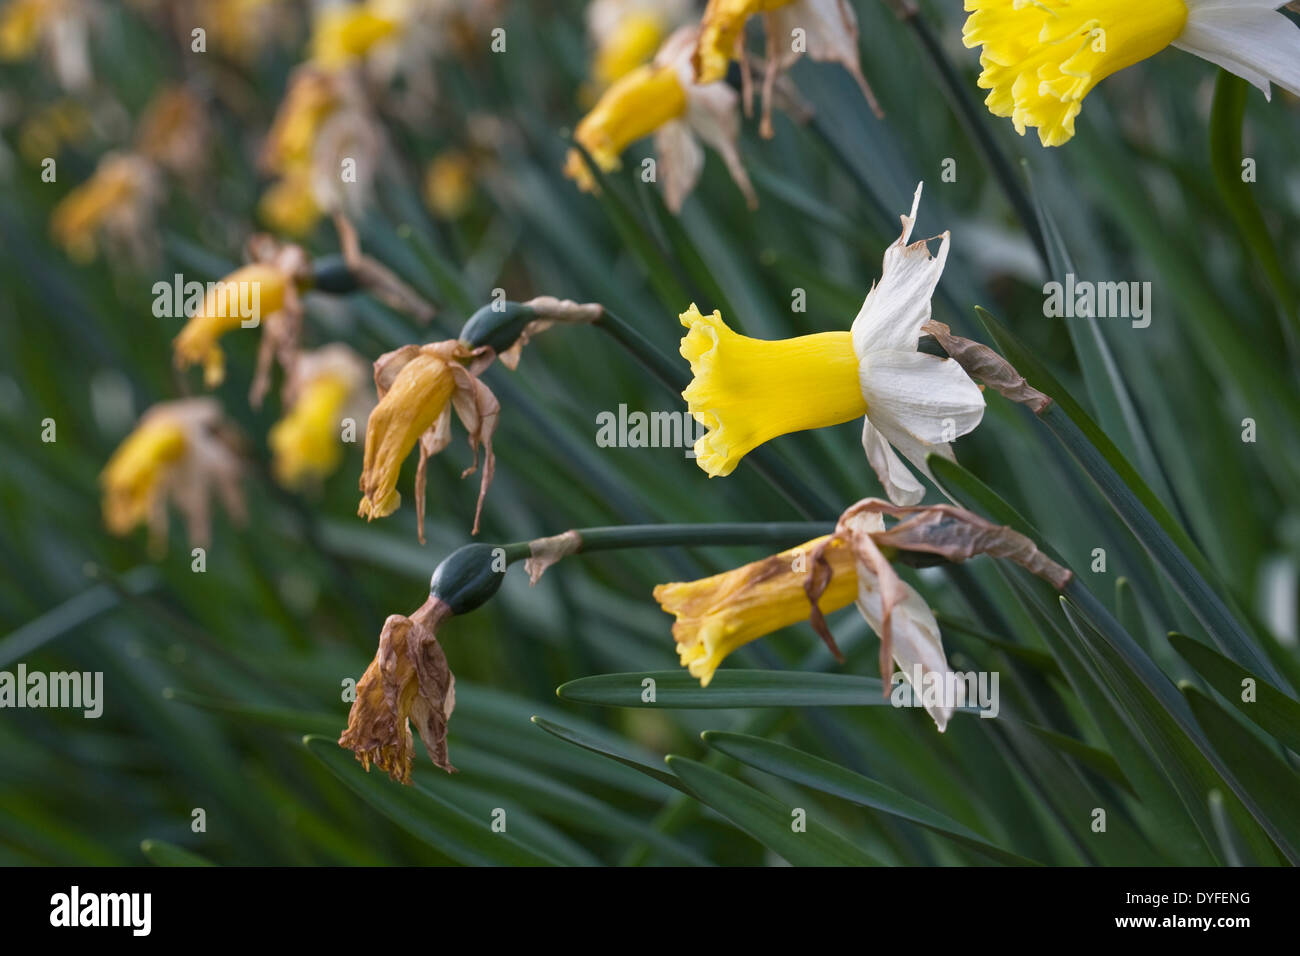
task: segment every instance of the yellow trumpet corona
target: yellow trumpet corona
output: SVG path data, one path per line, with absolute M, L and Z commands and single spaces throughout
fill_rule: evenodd
M 124 440 L 110 459 L 101 476 L 103 491 L 103 515 L 108 529 L 115 535 L 124 535 L 146 521 L 157 506 L 164 478 L 169 467 L 185 454 L 187 445 L 183 427 L 171 421 L 156 420 L 143 423 Z
M 343 453 L 338 436 L 342 411 L 352 393 L 353 383 L 339 376 L 322 375 L 305 386 L 288 414 L 273 426 L 268 435 L 268 441 L 274 457 L 274 470 L 277 480 L 290 487 L 300 486 L 311 475 L 329 475 L 338 465 Z
M 250 319 L 261 319 L 275 314 L 284 306 L 289 278 L 282 271 L 268 264 L 254 263 L 240 268 L 209 288 L 201 307 L 188 321 L 173 343 L 175 364 L 182 370 L 198 363 L 203 365 L 205 385 L 211 389 L 224 381 L 224 354 L 218 344 L 220 337 Z M 247 314 L 251 305 L 254 315 Z
M 658 585 L 653 595 L 664 611 L 677 617 L 672 629 L 681 663 L 707 687 L 722 660 L 738 647 L 808 618 L 811 606 L 804 588 L 806 556 L 818 545 L 827 540 L 823 537 L 761 560 L 701 580 Z M 825 552 L 832 571 L 830 582 L 817 605 L 825 615 L 848 605 L 858 597 L 858 585 L 853 552 L 837 539 Z
M 749 18 L 758 14 L 790 5 L 795 0 L 710 0 L 702 19 L 700 36 L 695 55 L 696 80 L 700 83 L 718 82 L 725 79 L 729 64 L 734 57 L 739 39 Z
M 683 393 L 693 418 L 709 430 L 695 444 L 697 464 L 712 477 L 729 475 L 744 455 L 762 443 L 786 433 L 834 425 L 864 417 L 868 411 L 859 382 L 858 360 L 849 331 L 824 332 L 784 340 L 764 341 L 737 334 L 726 325 L 718 311 L 704 317 L 693 303 L 679 318 L 688 331 L 682 340 L 680 352 L 689 362 L 694 379 Z

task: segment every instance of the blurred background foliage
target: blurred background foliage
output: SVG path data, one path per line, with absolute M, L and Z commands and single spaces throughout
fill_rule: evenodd
M 385 616 L 418 608 L 434 564 L 468 539 L 478 480 L 458 477 L 470 460 L 462 438 L 430 463 L 428 545 L 416 543 L 409 461 L 400 484 L 406 507 L 371 525 L 355 517 L 360 446 L 320 488 L 293 494 L 271 482 L 265 437 L 281 406 L 249 410 L 252 337 L 228 336 L 229 380 L 214 393 L 248 439 L 250 522 L 239 528 L 219 513 L 205 573 L 196 573 L 178 520 L 163 559 L 150 558 L 143 531 L 118 540 L 103 530 L 97 474 L 148 405 L 202 390 L 196 376 L 174 372 L 169 348 L 180 321 L 152 315 L 155 280 L 220 278 L 239 262 L 266 187 L 255 157 L 307 41 L 308 5 L 281 3 L 275 26 L 192 54 L 188 26 L 213 22 L 215 2 L 95 4 L 88 87 L 64 89 L 46 54 L 0 65 L 0 244 L 0 633 L 0 667 L 104 672 L 104 717 L 49 710 L 0 713 L 0 862 L 82 864 L 658 863 L 875 862 L 890 864 L 1281 862 L 1296 818 L 1263 826 L 1112 659 L 1089 626 L 1027 596 L 1029 583 L 989 561 L 908 575 L 939 612 L 953 667 L 1001 671 L 1002 719 L 957 718 L 942 736 L 923 712 L 875 706 L 876 639 L 852 610 L 830 621 L 849 660 L 837 666 L 807 625 L 787 629 L 730 657 L 716 688 L 742 669 L 845 675 L 790 707 L 605 707 L 644 673 L 678 670 L 668 618 L 649 597 L 655 583 L 704 576 L 762 556 L 757 547 L 617 552 L 567 559 L 532 589 L 517 568 L 494 601 L 439 633 L 458 680 L 449 777 L 418 758 L 414 788 L 400 788 L 332 744 L 347 719 L 340 686 L 366 667 Z M 1049 152 L 983 112 L 957 3 L 923 2 L 921 31 L 875 0 L 857 0 L 863 67 L 887 114 L 877 120 L 840 67 L 802 62 L 791 75 L 815 115 L 802 125 L 779 113 L 772 141 L 746 120 L 740 148 L 761 200 L 751 213 L 714 153 L 679 219 L 637 174 L 648 140 L 634 146 L 600 198 L 582 194 L 560 174 L 590 68 L 582 2 L 508 2 L 429 56 L 438 91 L 416 117 L 399 115 L 394 90 L 374 100 L 386 144 L 359 227 L 363 247 L 440 308 L 429 328 L 362 295 L 307 297 L 306 344 L 345 341 L 368 359 L 401 344 L 447 338 L 499 288 L 514 301 L 542 293 L 604 303 L 675 357 L 681 311 L 693 300 L 758 338 L 848 328 L 919 181 L 926 181 L 917 235 L 954 234 L 934 317 L 991 343 L 972 306 L 986 306 L 1094 417 L 1204 553 L 1220 588 L 1287 681 L 1295 682 L 1300 503 L 1300 408 L 1296 388 L 1296 268 L 1300 263 L 1300 102 L 1246 95 L 1243 122 L 1212 113 L 1217 71 L 1174 50 L 1111 78 L 1089 97 L 1074 142 Z M 515 373 L 495 365 L 485 377 L 502 402 L 497 471 L 479 540 L 515 542 L 580 526 L 660 522 L 799 520 L 800 512 L 749 468 L 711 482 L 680 449 L 596 447 L 600 411 L 678 411 L 683 404 L 598 330 L 572 327 L 535 340 Z M 1216 698 L 1219 687 L 1165 636 L 1175 630 L 1208 644 L 1200 623 L 1080 468 L 1027 412 L 991 394 L 984 426 L 956 446 L 961 464 L 1028 520 L 1170 678 L 1232 745 L 1282 795 L 1295 792 L 1295 754 Z M 130 147 L 136 120 L 157 92 L 182 82 L 204 102 L 203 167 L 190 182 L 169 179 L 143 261 L 107 251 L 76 263 L 50 238 L 50 211 L 110 151 Z M 777 440 L 774 451 L 836 509 L 879 491 L 852 424 Z M 1151 281 L 1152 325 L 1043 318 L 1043 282 L 1067 271 L 1101 281 Z M 471 192 L 461 208 L 431 211 L 424 192 L 430 162 L 467 151 Z M 1215 174 L 1254 159 L 1253 220 Z M 315 256 L 337 252 L 337 237 L 325 219 L 302 241 Z M 637 678 L 560 695 L 564 682 L 614 672 Z M 811 833 L 791 842 L 790 807 L 807 809 Z M 1282 265 L 1280 284 L 1258 256 L 1260 235 Z M 1285 686 L 1276 705 L 1288 727 L 1296 704 Z M 1092 832 L 1092 808 L 1109 808 L 1107 834 Z M 507 810 L 507 836 L 490 832 L 492 809 Z M 488 30 L 505 27 L 507 51 L 492 53 Z M 41 181 L 43 157 L 57 159 L 57 181 Z M 1242 442 L 1244 418 L 1257 422 L 1257 442 Z M 562 737 L 623 754 L 623 764 Z M 191 830 L 193 809 L 206 810 L 206 831 Z

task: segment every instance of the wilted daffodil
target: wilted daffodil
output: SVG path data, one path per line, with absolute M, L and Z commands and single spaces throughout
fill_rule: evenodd
M 688 331 L 681 343 L 681 354 L 690 362 L 693 380 L 683 393 L 692 416 L 708 430 L 694 445 L 699 466 L 712 477 L 729 475 L 746 453 L 778 435 L 864 418 L 863 444 L 866 455 L 892 502 L 911 505 L 924 497 L 924 488 L 897 455 L 896 451 L 927 475 L 925 456 L 933 452 L 952 458 L 950 442 L 974 429 L 982 419 L 985 404 L 979 388 L 956 361 L 917 351 L 922 327 L 931 317 L 931 296 L 943 270 L 949 247 L 949 233 L 943 233 L 937 257 L 932 257 L 924 240 L 909 245 L 922 189 L 918 185 L 910 215 L 902 216 L 902 235 L 884 254 L 881 280 L 871 289 L 850 329 L 774 341 L 757 340 L 732 332 L 717 311 L 704 317 L 694 305 L 679 317 Z
M 175 366 L 183 370 L 197 364 L 203 367 L 205 387 L 214 388 L 224 380 L 225 359 L 218 340 L 227 333 L 238 328 L 260 329 L 260 339 L 257 368 L 250 393 L 250 402 L 259 407 L 269 386 L 272 359 L 277 358 L 286 370 L 291 369 L 297 351 L 302 319 L 302 308 L 297 285 L 310 279 L 310 262 L 301 247 L 278 244 L 263 235 L 249 241 L 254 261 L 209 286 L 201 305 L 195 310 L 172 344 Z
M 1023 135 L 1027 127 L 1036 127 L 1043 146 L 1059 146 L 1072 138 L 1084 97 L 1103 79 L 1173 46 L 1195 54 L 1249 81 L 1269 96 L 1272 82 L 1300 96 L 1300 31 L 1278 11 L 1280 0 L 1142 0 L 1138 3 L 1109 0 L 966 0 L 967 19 L 963 38 L 967 47 L 982 46 L 979 86 L 990 91 L 985 103 L 994 115 L 1011 117 L 1017 131 Z
M 697 581 L 662 584 L 654 588 L 654 597 L 665 612 L 675 615 L 673 634 L 682 665 L 706 687 L 723 659 L 737 647 L 809 618 L 810 607 L 804 584 L 807 577 L 809 551 L 829 539 L 821 538 L 750 564 Z M 825 552 L 833 571 L 829 585 L 818 603 L 823 613 L 831 613 L 853 603 L 858 591 L 853 557 L 848 548 L 839 543 Z
M 622 152 L 637 140 L 654 133 L 659 172 L 664 183 L 666 203 L 676 213 L 696 183 L 703 168 L 704 156 L 699 139 L 717 151 L 752 208 L 757 201 L 736 147 L 740 124 L 737 93 L 724 83 L 695 84 L 689 60 L 695 40 L 696 28 L 686 27 L 675 32 L 658 51 L 652 63 L 635 68 L 612 85 L 577 126 L 574 136 L 604 173 L 618 169 Z M 580 152 L 571 150 L 564 171 L 585 191 L 593 191 L 597 185 Z
M 241 465 L 232 434 L 223 421 L 219 405 L 213 399 L 201 398 L 162 403 L 152 407 L 114 453 L 99 478 L 103 489 L 103 514 L 106 526 L 114 535 L 126 535 L 141 523 L 147 524 L 155 553 L 165 547 L 167 532 L 166 499 L 171 498 L 184 517 L 191 544 L 206 547 L 210 531 L 210 498 L 214 490 L 221 498 L 227 511 L 237 520 L 244 520 L 244 504 L 239 484 Z
M 789 69 L 805 51 L 813 60 L 839 63 L 854 77 L 874 112 L 880 115 L 880 109 L 859 65 L 857 16 L 846 0 L 708 0 L 692 59 L 695 82 L 710 83 L 724 80 L 731 60 L 738 59 L 745 63 L 744 28 L 750 18 L 759 14 L 763 17 L 766 36 L 766 61 L 764 79 L 764 110 L 760 133 L 771 138 L 771 96 L 777 73 Z M 747 72 L 741 75 L 748 84 Z
M 453 613 L 445 602 L 433 596 L 411 616 L 391 615 L 386 619 L 380 636 L 378 651 L 357 685 L 346 728 L 338 743 L 354 752 L 367 771 L 373 763 L 397 781 L 410 784 L 413 756 L 412 721 L 433 763 L 448 772 L 455 771 L 449 760 L 446 739 L 448 722 L 455 705 L 454 677 L 436 635 L 438 627 Z
M 594 44 L 593 81 L 599 91 L 604 89 L 634 69 L 650 60 L 672 29 L 678 26 L 690 8 L 686 0 L 594 0 L 587 7 L 586 16 L 589 34 Z
M 299 487 L 311 480 L 326 477 L 336 469 L 342 456 L 342 443 L 350 420 L 353 436 L 369 411 L 366 393 L 370 370 L 368 364 L 348 347 L 337 344 L 298 354 L 285 389 L 286 413 L 270 430 L 268 440 L 273 456 L 273 471 L 277 480 L 287 487 Z
M 53 237 L 72 259 L 82 262 L 93 260 L 102 245 L 138 261 L 147 257 L 148 241 L 154 207 L 161 195 L 161 183 L 157 169 L 149 160 L 132 153 L 110 153 L 102 159 L 90 179 L 71 190 L 56 206 L 51 214 L 50 229 Z
M 427 459 L 445 449 L 451 440 L 451 415 L 453 408 L 468 432 L 475 460 L 464 476 L 477 469 L 478 447 L 484 445 L 485 457 L 473 533 L 477 533 L 484 498 L 493 476 L 495 464 L 492 442 L 500 407 L 492 392 L 477 377 L 494 358 L 489 349 L 473 349 L 456 339 L 432 344 L 403 346 L 380 357 L 374 364 L 374 378 L 379 401 L 370 415 L 366 430 L 364 469 L 359 483 L 363 496 L 357 514 L 370 520 L 394 513 L 401 501 L 396 485 L 402 463 L 418 442 L 420 452 L 414 484 L 419 538 L 423 544 L 426 469 Z

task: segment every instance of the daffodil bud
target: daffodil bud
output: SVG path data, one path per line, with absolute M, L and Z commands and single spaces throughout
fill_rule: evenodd
M 447 605 L 453 614 L 464 614 L 481 606 L 495 595 L 504 577 L 505 565 L 499 559 L 500 551 L 498 547 L 483 543 L 472 543 L 461 547 L 447 557 L 435 568 L 430 581 L 430 597 Z
M 535 309 L 524 303 L 508 301 L 501 308 L 495 303 L 480 308 L 466 322 L 457 338 L 471 348 L 490 346 L 497 354 L 507 352 L 520 337 L 528 325 L 538 317 Z

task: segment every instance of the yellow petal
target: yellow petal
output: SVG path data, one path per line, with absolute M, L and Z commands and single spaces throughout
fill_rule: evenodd
M 185 454 L 187 442 L 181 425 L 169 421 L 157 420 L 141 424 L 118 447 L 101 474 L 100 481 L 103 488 L 103 514 L 106 525 L 113 534 L 124 535 L 146 520 L 154 506 L 161 489 L 161 484 L 170 466 Z
M 701 84 L 721 81 L 725 79 L 729 64 L 736 51 L 737 43 L 749 18 L 755 14 L 789 5 L 794 0 L 710 0 L 703 17 L 694 60 L 696 82 Z
M 400 496 L 395 488 L 402 462 L 413 449 L 421 434 L 435 424 L 450 402 L 455 384 L 448 361 L 435 355 L 420 353 L 401 368 L 390 388 L 371 413 L 365 436 L 365 462 L 360 484 L 363 495 L 357 514 L 370 519 L 387 516 L 399 506 Z
M 649 61 L 655 53 L 664 37 L 664 24 L 660 18 L 647 11 L 640 11 L 622 17 L 614 31 L 607 37 L 596 52 L 593 70 L 595 80 L 603 88 L 615 82 L 634 69 Z
M 203 364 L 206 387 L 216 387 L 224 378 L 224 356 L 218 344 L 220 337 L 253 317 L 264 320 L 279 311 L 284 305 L 288 279 L 282 271 L 266 264 L 254 263 L 241 268 L 210 287 L 201 306 L 173 341 L 175 365 L 182 370 L 196 364 Z
M 342 454 L 340 435 L 342 411 L 351 393 L 352 383 L 338 376 L 321 375 L 305 386 L 287 415 L 273 426 L 267 439 L 274 456 L 273 466 L 276 479 L 288 487 L 296 487 L 312 476 L 325 476 L 335 471 Z
M 783 434 L 838 424 L 864 416 L 868 410 L 859 385 L 858 364 L 849 331 L 821 333 L 783 340 L 767 341 L 742 336 L 729 329 L 717 311 L 706 318 L 694 304 L 679 318 L 688 331 L 682 340 L 680 352 L 690 363 L 693 379 L 683 394 L 693 418 L 709 430 L 695 444 L 698 465 L 711 476 L 728 476 L 744 455 L 762 443 Z
M 990 91 L 985 103 L 994 115 L 1010 117 L 1022 136 L 1027 127 L 1035 127 L 1044 146 L 1059 146 L 1074 136 L 1074 122 L 1085 96 L 1104 78 L 1163 50 L 1181 34 L 1189 14 L 1185 0 L 997 0 L 966 0 L 965 8 L 969 13 L 962 38 L 967 47 L 982 46 L 980 87 Z
M 304 237 L 312 231 L 323 214 L 312 192 L 309 172 L 306 168 L 290 172 L 271 186 L 261 197 L 258 204 L 258 218 L 269 228 L 279 234 L 297 238 Z
M 327 8 L 317 17 L 311 42 L 311 60 L 325 70 L 339 69 L 366 55 L 374 46 L 397 31 L 399 24 L 395 19 L 375 13 L 364 4 L 348 4 Z
M 826 538 L 820 538 L 765 559 L 697 581 L 665 584 L 655 587 L 654 596 L 665 612 L 676 615 L 673 632 L 681 662 L 706 687 L 723 658 L 740 646 L 808 618 L 811 607 L 803 585 L 808 573 L 808 555 Z M 825 615 L 853 603 L 858 593 L 855 560 L 850 549 L 837 540 L 824 552 L 833 572 L 830 583 L 817 604 Z

